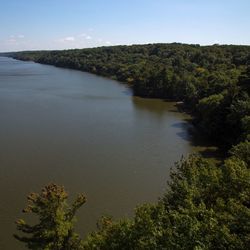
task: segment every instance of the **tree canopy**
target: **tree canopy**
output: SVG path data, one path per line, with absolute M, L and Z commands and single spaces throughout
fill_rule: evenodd
M 107 250 L 114 249 L 143 249 L 167 249 L 186 250 L 201 249 L 205 250 L 218 249 L 248 249 L 250 242 L 250 174 L 249 165 L 242 160 L 241 152 L 238 156 L 238 150 L 235 149 L 232 157 L 226 160 L 218 166 L 197 156 L 192 156 L 177 163 L 174 171 L 172 172 L 170 181 L 166 192 L 159 200 L 157 204 L 147 204 L 137 207 L 135 211 L 135 216 L 131 219 L 114 221 L 110 218 L 104 217 L 100 222 L 99 229 L 88 236 L 84 243 L 85 249 L 102 249 Z
M 39 224 L 33 225 L 27 224 L 23 219 L 19 219 L 16 223 L 17 229 L 23 233 L 21 236 L 16 234 L 13 236 L 18 240 L 25 243 L 29 249 L 46 250 L 68 250 L 81 249 L 81 239 L 74 231 L 75 212 L 85 203 L 86 199 L 81 193 L 70 207 L 67 202 L 68 195 L 63 187 L 55 184 L 49 184 L 42 189 L 41 193 L 31 193 L 28 197 L 28 207 L 22 211 L 25 213 L 32 213 L 38 216 Z

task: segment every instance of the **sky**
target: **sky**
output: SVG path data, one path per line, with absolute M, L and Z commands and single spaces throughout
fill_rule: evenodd
M 205 45 L 214 44 L 241 44 L 250 45 L 250 0 L 0 0 L 0 51 L 43 50 L 81 48 L 127 44 L 164 43 L 179 42 Z

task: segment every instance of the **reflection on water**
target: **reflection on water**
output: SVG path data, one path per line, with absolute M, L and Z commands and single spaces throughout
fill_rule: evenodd
M 14 221 L 21 216 L 20 211 L 24 207 L 26 195 L 32 191 L 39 191 L 46 183 L 53 182 L 65 185 L 66 189 L 73 195 L 80 192 L 86 192 L 88 201 L 78 215 L 78 225 L 80 232 L 84 234 L 95 228 L 95 221 L 103 214 L 111 214 L 117 217 L 131 215 L 135 206 L 140 203 L 156 201 L 165 188 L 171 166 L 183 155 L 191 153 L 200 148 L 193 144 L 192 137 L 188 130 L 192 127 L 187 121 L 190 116 L 178 112 L 174 104 L 158 100 L 133 97 L 130 89 L 124 85 L 114 81 L 86 73 L 27 62 L 22 62 L 7 58 L 0 58 L 0 111 L 1 115 L 0 132 L 0 195 L 1 199 L 0 208 L 0 221 L 1 225 L 0 248 L 5 250 L 22 249 L 20 244 L 13 239 L 12 235 L 15 230 Z
M 134 98 L 133 99 L 133 103 L 136 109 L 144 110 L 153 114 L 154 115 L 159 115 L 159 116 L 169 112 L 168 110 L 172 108 L 176 109 L 174 107 L 175 104 L 170 102 L 169 103 L 156 99 L 152 99 L 136 97 Z M 167 109 L 165 108 L 168 107 Z

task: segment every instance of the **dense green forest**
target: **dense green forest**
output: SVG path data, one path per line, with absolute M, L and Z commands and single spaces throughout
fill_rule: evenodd
M 103 47 L 87 49 L 81 49 L 58 51 L 46 51 L 22 52 L 10 54 L 13 58 L 24 60 L 31 60 L 36 62 L 85 71 L 113 78 L 129 84 L 133 89 L 135 95 L 146 97 L 170 99 L 174 100 L 183 101 L 188 109 L 193 114 L 195 123 L 205 135 L 227 149 L 243 140 L 245 140 L 250 131 L 250 98 L 249 100 L 250 88 L 249 82 L 250 76 L 250 46 L 221 45 L 205 46 L 181 44 L 174 43 L 172 44 L 157 44 Z
M 102 218 L 98 225 L 98 230 L 89 235 L 84 241 L 80 241 L 78 236 L 74 235 L 76 242 L 76 247 L 71 249 L 197 249 L 248 249 L 250 244 L 250 68 L 250 46 L 220 45 L 206 46 L 179 44 L 157 44 L 107 47 L 59 51 L 44 51 L 12 53 L 8 55 L 17 59 L 30 60 L 41 63 L 81 70 L 113 78 L 129 84 L 133 89 L 135 95 L 147 97 L 177 100 L 183 102 L 186 109 L 192 113 L 195 125 L 207 136 L 217 142 L 227 153 L 227 157 L 222 161 L 215 163 L 197 156 L 190 156 L 177 163 L 173 171 L 165 193 L 156 204 L 147 204 L 137 207 L 133 218 L 115 221 L 108 217 Z M 69 220 L 69 231 L 63 231 L 61 227 L 67 220 L 67 216 L 62 216 L 54 221 L 51 228 L 42 230 L 43 224 L 38 224 L 39 233 L 45 233 L 39 239 L 49 249 L 66 249 L 67 241 L 72 240 L 72 224 Z M 46 211 L 53 214 L 57 214 L 58 208 L 62 215 L 63 208 L 53 194 L 48 203 L 46 195 L 44 204 L 49 207 Z M 18 224 L 18 229 L 25 232 L 27 224 L 23 222 Z M 48 230 L 57 231 L 61 238 L 57 239 L 53 233 L 47 235 Z M 41 204 L 39 202 L 33 206 L 35 213 Z M 33 240 L 37 241 L 37 237 L 31 237 L 27 244 Z M 35 234 L 32 230 L 27 233 Z M 32 249 L 46 249 L 37 247 Z

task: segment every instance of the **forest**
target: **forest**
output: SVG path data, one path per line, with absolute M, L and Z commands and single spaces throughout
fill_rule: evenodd
M 30 60 L 40 63 L 80 70 L 112 78 L 127 84 L 133 89 L 135 95 L 145 97 L 173 100 L 183 103 L 183 108 L 192 114 L 195 126 L 207 137 L 219 146 L 225 153 L 225 158 L 217 163 L 196 155 L 192 155 L 179 161 L 174 168 L 165 193 L 156 204 L 149 204 L 141 205 L 136 208 L 134 217 L 129 219 L 114 220 L 110 217 L 103 217 L 98 224 L 98 229 L 83 240 L 74 232 L 72 219 L 76 211 L 86 200 L 82 198 L 74 203 L 70 210 L 66 204 L 67 196 L 61 188 L 56 186 L 47 186 L 41 194 L 37 194 L 28 200 L 31 204 L 28 212 L 39 214 L 41 223 L 32 227 L 22 220 L 17 222 L 17 228 L 22 232 L 32 234 L 30 238 L 15 236 L 20 240 L 25 242 L 30 249 L 191 249 L 247 249 L 250 244 L 250 88 L 250 46 L 228 45 L 220 45 L 204 46 L 173 43 L 174 44 L 156 44 L 104 47 L 88 49 L 79 49 L 59 51 L 32 51 L 12 53 L 6 55 L 21 60 Z M 47 225 L 44 220 L 50 218 L 54 223 Z M 63 230 L 64 225 L 68 225 L 68 230 Z M 69 216 L 66 211 L 72 211 Z

